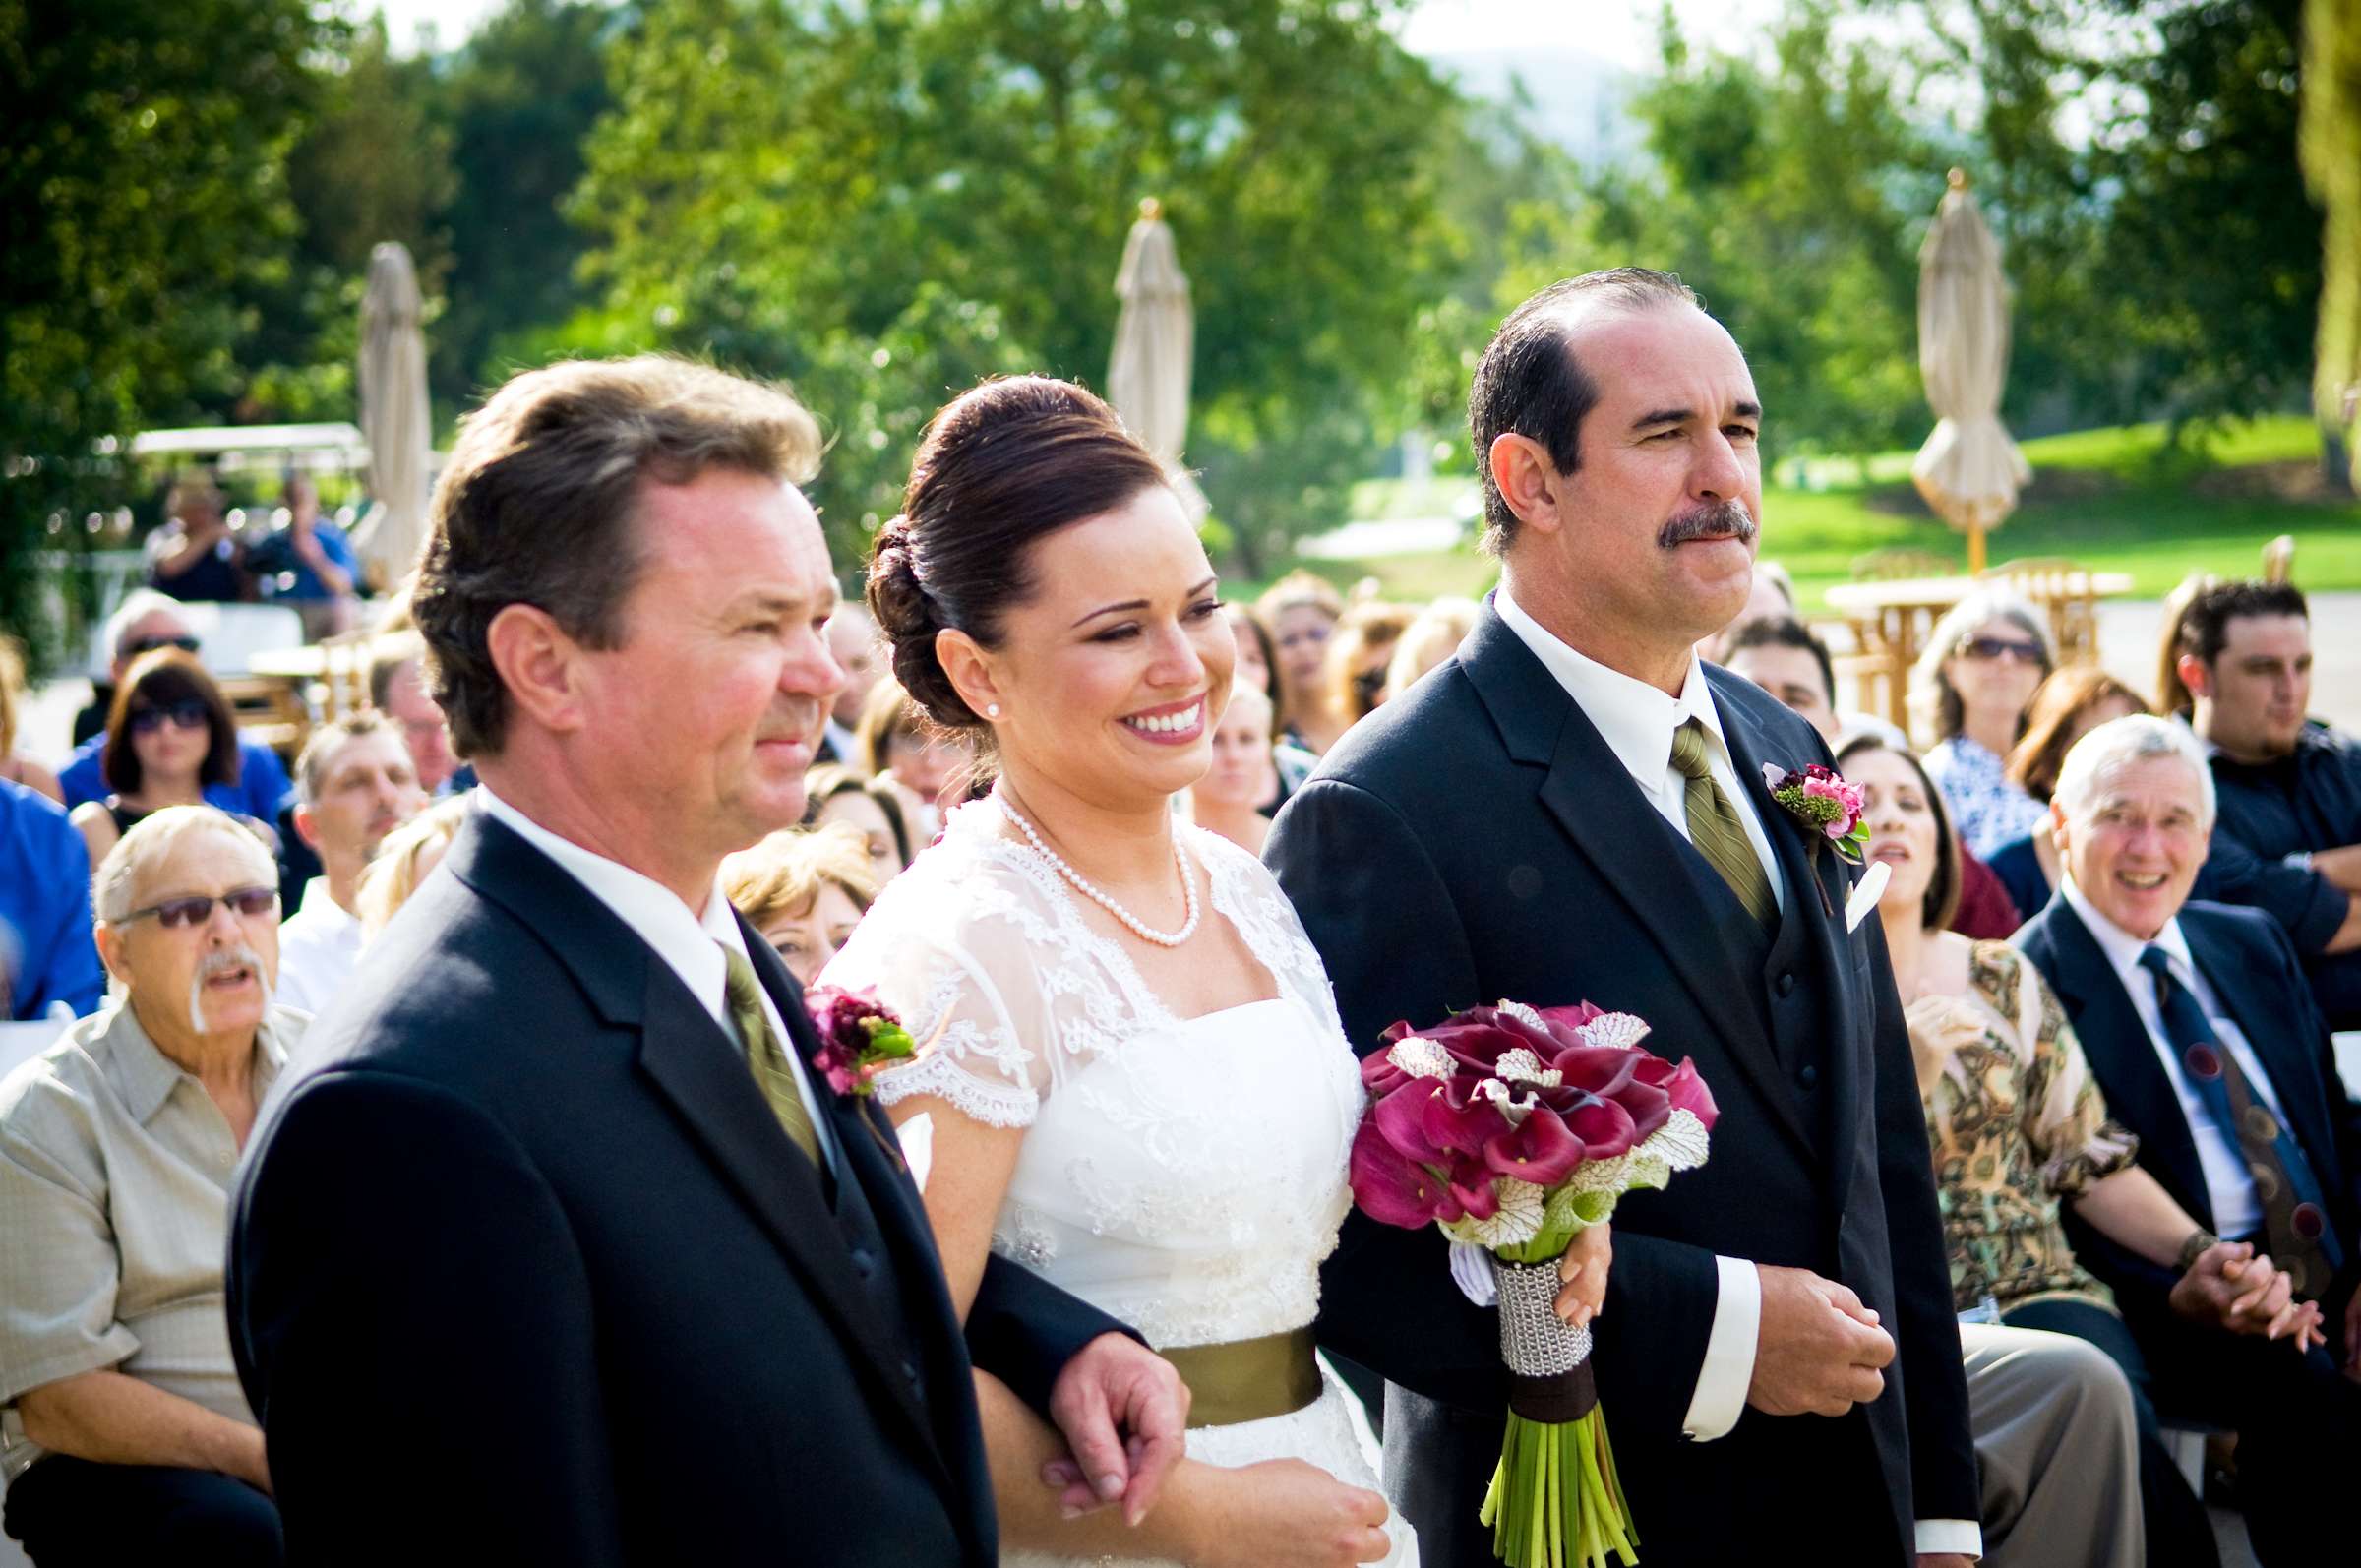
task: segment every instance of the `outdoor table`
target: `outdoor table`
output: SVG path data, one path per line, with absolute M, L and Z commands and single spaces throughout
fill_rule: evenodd
M 2042 592 L 2036 579 L 2014 581 L 2005 574 L 1860 581 L 1834 585 L 1825 590 L 1826 603 L 1849 622 L 1859 650 L 1853 668 L 1862 681 L 1861 705 L 1874 712 L 1867 684 L 1883 682 L 1883 715 L 1907 733 L 1907 686 L 1909 674 L 1935 622 L 1978 587 L 2006 583 L 2023 590 L 2051 616 L 2054 632 L 2062 632 L 2074 603 L 2126 596 L 2134 589 L 2131 574 L 2117 572 L 2073 573 L 2075 592 L 2067 597 Z M 2062 634 L 2058 636 L 2067 664 L 2096 660 L 2094 636 L 2087 647 Z

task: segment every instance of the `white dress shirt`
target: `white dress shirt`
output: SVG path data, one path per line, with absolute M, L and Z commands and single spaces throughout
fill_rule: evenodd
M 2175 1091 L 2195 1144 L 2206 1183 L 2214 1233 L 2233 1239 L 2262 1232 L 2266 1216 L 2247 1161 L 2238 1143 L 2217 1123 L 2208 1103 L 2198 1092 L 2166 1031 L 2152 974 L 2141 966 L 2140 957 L 2149 943 L 2123 930 L 2100 912 L 2068 875 L 2061 884 L 2065 898 L 2090 932 L 2117 974 Z M 2212 1028 L 2216 1041 L 2229 1051 L 2254 1093 L 2275 1114 L 2281 1109 L 2275 1090 L 2251 1045 L 2196 966 L 2176 917 L 2161 929 L 2153 944 L 2164 950 L 2173 976 L 2192 992 Z
M 334 901 L 326 876 L 308 881 L 299 910 L 283 922 L 278 933 L 279 952 L 277 987 L 273 1001 L 316 1016 L 340 995 L 355 970 L 362 945 L 362 931 L 359 919 Z
M 663 959 L 718 1025 L 725 1040 L 737 1041 L 726 1007 L 727 964 L 722 948 L 744 954 L 746 948 L 731 906 L 720 889 L 718 875 L 701 913 L 690 909 L 675 893 L 641 874 L 563 838 L 535 822 L 479 783 L 477 790 L 482 810 L 567 871 Z M 766 992 L 757 987 L 762 1006 L 781 1043 L 830 1170 L 836 1170 L 838 1155 L 829 1126 L 780 1014 Z
M 1686 811 L 1687 777 L 1671 764 L 1675 731 L 1693 717 L 1705 731 L 1708 771 L 1729 801 L 1761 865 L 1781 911 L 1787 909 L 1781 868 L 1749 790 L 1741 786 L 1701 662 L 1692 650 L 1681 690 L 1676 697 L 1581 654 L 1548 632 L 1520 607 L 1504 582 L 1492 597 L 1500 618 L 1574 699 L 1658 812 L 1685 840 L 1690 836 Z M 1702 1368 L 1681 1427 L 1687 1438 L 1706 1442 L 1727 1434 L 1743 1413 L 1759 1343 L 1761 1307 L 1760 1276 L 1751 1260 L 1718 1256 L 1719 1297 Z M 1917 1522 L 1915 1548 L 1920 1553 L 1955 1552 L 1981 1555 L 1980 1528 L 1976 1521 L 1923 1520 Z

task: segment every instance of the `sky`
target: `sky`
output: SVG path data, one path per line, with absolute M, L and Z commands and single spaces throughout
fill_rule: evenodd
M 1656 61 L 1655 30 L 1660 0 L 1424 0 L 1404 27 L 1404 40 L 1415 52 L 1434 53 L 1512 46 L 1578 48 L 1634 71 L 1652 70 Z M 503 0 L 379 0 L 396 48 L 409 49 L 421 25 L 433 25 L 441 47 L 456 45 L 486 16 L 498 10 Z M 1710 40 L 1723 31 L 1759 26 L 1777 12 L 1780 0 L 1672 0 L 1672 8 L 1692 35 Z

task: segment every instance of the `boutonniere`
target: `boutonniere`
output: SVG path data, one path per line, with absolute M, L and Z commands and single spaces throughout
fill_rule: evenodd
M 885 1069 L 916 1055 L 916 1041 L 894 1013 L 869 994 L 832 987 L 811 987 L 805 1000 L 820 1043 L 813 1060 L 837 1094 L 864 1099 L 875 1094 L 875 1077 Z
M 1851 864 L 1860 865 L 1868 836 L 1862 791 L 1823 764 L 1809 764 L 1798 770 L 1785 770 L 1774 764 L 1764 764 L 1763 775 L 1772 799 L 1808 831 L 1815 885 L 1819 885 L 1816 858 L 1823 843 L 1831 845 L 1840 859 Z M 1823 884 L 1819 892 L 1825 914 L 1835 914 Z M 1848 902 L 1847 917 L 1852 924 L 1853 910 Z

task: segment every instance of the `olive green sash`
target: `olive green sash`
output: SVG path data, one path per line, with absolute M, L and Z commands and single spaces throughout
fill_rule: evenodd
M 1191 1427 L 1230 1425 L 1286 1415 L 1310 1405 L 1320 1394 L 1322 1382 L 1309 1327 L 1251 1340 L 1164 1350 L 1158 1353 L 1178 1370 L 1192 1394 L 1188 1422 Z

